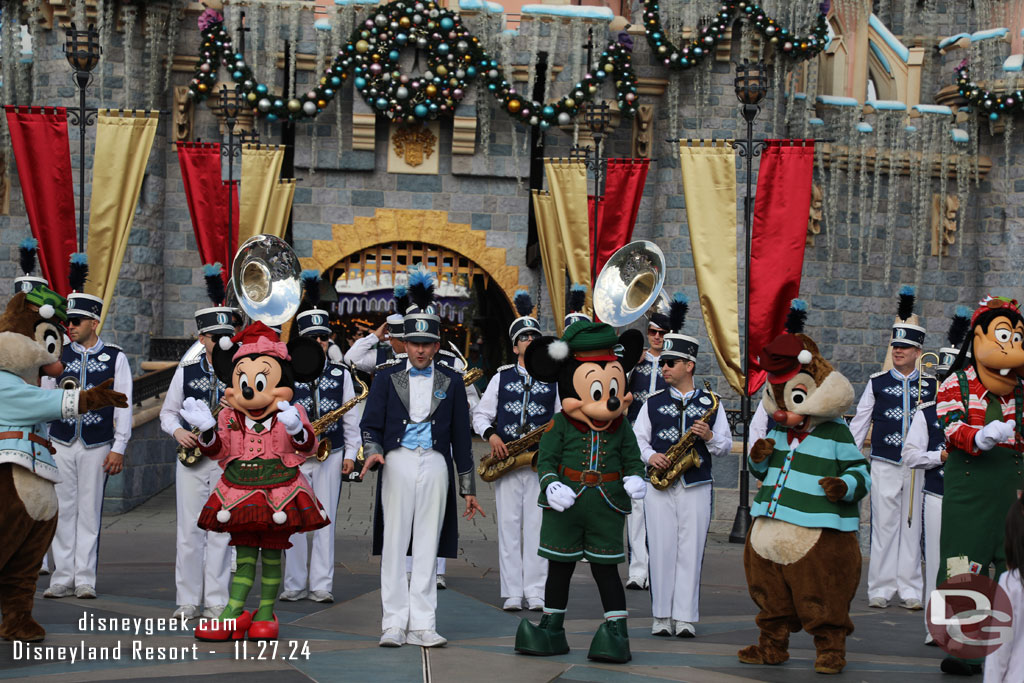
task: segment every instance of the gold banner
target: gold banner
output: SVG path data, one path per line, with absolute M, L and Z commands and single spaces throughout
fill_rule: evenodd
M 239 192 L 239 201 L 238 246 L 242 245 L 248 238 L 263 232 L 274 191 L 279 181 L 284 152 L 284 146 L 276 146 L 245 144 L 242 150 L 242 168 Z
M 288 220 L 291 212 L 295 189 L 295 179 L 281 179 L 273 189 L 262 233 L 275 236 L 284 239 Z
M 87 246 L 90 274 L 86 287 L 86 293 L 102 298 L 104 303 L 100 323 L 100 330 L 109 311 L 125 252 L 150 153 L 157 129 L 159 112 L 102 109 L 98 111 L 96 142 L 93 162 L 92 185 Z
M 565 264 L 571 282 L 587 285 L 587 307 L 592 303 L 591 289 L 590 230 L 588 206 L 586 168 L 582 162 L 559 159 L 546 159 L 545 164 L 546 176 L 554 206 Z M 554 290 L 564 298 L 564 286 Z M 561 329 L 561 317 L 556 321 L 557 328 Z
M 684 140 L 680 145 L 680 160 L 691 246 L 702 314 L 720 369 L 731 387 L 743 395 L 744 381 L 738 318 L 737 235 L 737 218 L 736 163 L 733 149 L 724 142 L 701 147 L 698 140 L 690 147 Z
M 563 320 L 565 313 L 565 275 L 566 269 L 565 258 L 562 249 L 558 220 L 551 194 L 545 191 L 532 190 L 532 196 L 544 273 L 548 288 L 557 336 L 563 333 Z

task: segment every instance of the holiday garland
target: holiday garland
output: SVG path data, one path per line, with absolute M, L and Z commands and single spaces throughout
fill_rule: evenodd
M 968 66 L 965 62 L 956 69 L 957 83 L 960 95 L 966 99 L 969 105 L 982 115 L 986 115 L 992 121 L 998 120 L 1000 115 L 1007 114 L 1014 115 L 1024 113 L 1024 91 L 1018 89 L 1001 93 L 995 93 L 983 88 L 971 79 Z
M 533 100 L 529 93 L 520 93 L 504 76 L 504 68 L 465 27 L 459 15 L 430 1 L 410 3 L 399 0 L 381 7 L 356 26 L 312 90 L 293 97 L 274 97 L 267 85 L 257 81 L 243 54 L 233 52 L 232 40 L 220 14 L 210 9 L 199 19 L 202 38 L 200 60 L 190 85 L 190 96 L 200 102 L 213 93 L 219 65 L 224 65 L 255 114 L 269 121 L 285 119 L 294 121 L 317 116 L 333 99 L 344 82 L 351 77 L 355 88 L 371 108 L 388 119 L 412 123 L 450 115 L 468 92 L 468 88 L 479 76 L 505 112 L 521 123 L 546 129 L 553 125 L 567 125 L 596 94 L 603 81 L 614 81 L 619 110 L 628 117 L 636 114 L 637 82 L 631 65 L 631 39 L 611 43 L 599 54 L 592 72 L 587 72 L 562 99 L 547 104 Z M 662 34 L 657 2 L 647 1 L 645 18 L 648 40 L 656 54 L 665 54 L 665 64 L 685 69 L 701 60 L 737 16 L 750 17 L 766 37 L 782 39 L 781 50 L 796 57 L 810 57 L 820 51 L 825 42 L 825 19 L 822 13 L 812 36 L 798 40 L 761 11 L 755 3 L 727 2 L 713 22 L 701 29 L 697 41 L 679 51 Z M 398 66 L 402 48 L 413 47 L 427 53 L 427 69 L 419 76 L 404 75 Z

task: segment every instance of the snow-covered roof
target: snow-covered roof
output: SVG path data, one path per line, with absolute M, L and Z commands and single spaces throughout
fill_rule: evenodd
M 615 17 L 611 9 L 605 7 L 570 5 L 556 5 L 532 4 L 523 6 L 520 11 L 522 15 L 547 16 L 552 16 L 572 18 L 581 18 L 607 21 L 609 22 Z
M 905 62 L 909 62 L 910 52 L 908 48 L 880 21 L 876 15 L 872 14 L 869 18 L 869 26 L 875 30 L 886 44 Z

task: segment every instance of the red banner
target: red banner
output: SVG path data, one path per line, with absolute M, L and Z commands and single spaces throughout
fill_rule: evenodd
M 749 391 L 752 395 L 761 388 L 767 376 L 756 362 L 764 346 L 783 331 L 786 315 L 792 299 L 798 297 L 804 256 L 810 205 L 815 143 L 811 140 L 773 140 L 768 142 L 761 159 L 756 191 L 751 243 L 749 313 Z
M 201 260 L 203 264 L 218 262 L 224 264 L 224 278 L 229 278 L 230 264 L 236 250 L 238 218 L 238 180 L 233 182 L 232 193 L 232 226 L 229 235 L 228 222 L 228 184 L 221 179 L 221 152 L 219 143 L 192 143 L 178 142 L 178 155 L 186 197 Z
M 69 258 L 77 249 L 74 197 L 66 110 L 62 108 L 22 107 L 6 105 L 5 109 L 20 183 L 32 234 L 39 242 L 39 259 L 43 275 L 54 290 L 65 297 L 70 291 L 68 280 Z
M 629 242 L 631 238 L 644 188 L 650 159 L 607 159 L 607 170 L 604 196 L 599 206 L 599 216 L 595 222 L 593 197 L 587 197 L 591 231 L 590 235 L 592 280 L 596 280 L 597 275 L 614 252 Z

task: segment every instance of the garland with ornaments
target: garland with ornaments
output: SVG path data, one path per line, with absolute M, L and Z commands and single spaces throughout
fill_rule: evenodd
M 597 93 L 603 82 L 614 82 L 619 110 L 628 117 L 636 114 L 637 83 L 631 62 L 632 40 L 624 33 L 619 41 L 610 43 L 598 56 L 593 71 L 584 75 L 563 98 L 547 104 L 533 100 L 506 79 L 503 66 L 484 49 L 477 37 L 470 34 L 457 13 L 438 6 L 433 0 L 415 2 L 399 0 L 375 9 L 373 15 L 356 24 L 347 43 L 342 46 L 313 89 L 291 98 L 275 96 L 266 84 L 258 83 L 242 52 L 234 52 L 232 40 L 220 13 L 208 8 L 198 20 L 202 36 L 199 62 L 189 86 L 189 96 L 200 103 L 213 93 L 219 65 L 223 65 L 256 116 L 272 121 L 312 119 L 327 107 L 350 76 L 356 90 L 377 113 L 393 121 L 413 123 L 451 115 L 476 78 L 480 77 L 506 113 L 522 124 L 546 129 L 553 125 L 568 125 Z M 656 1 L 648 0 L 645 17 L 648 40 L 656 54 L 666 54 L 666 65 L 683 67 L 695 64 L 717 42 L 733 19 L 751 17 L 765 36 L 785 38 L 791 34 L 750 2 L 728 2 L 710 25 L 703 27 L 696 43 L 679 50 L 663 37 Z M 783 52 L 801 59 L 815 55 L 824 47 L 824 15 L 820 17 L 813 35 L 794 44 L 787 38 L 782 45 Z M 399 62 L 402 48 L 413 47 L 427 54 L 427 68 L 419 77 L 401 73 Z M 677 53 L 687 56 L 673 60 Z
M 957 84 L 960 95 L 967 100 L 969 105 L 980 114 L 987 115 L 990 120 L 997 121 L 1002 114 L 1013 115 L 1024 113 L 1024 91 L 1019 89 L 996 93 L 983 88 L 971 79 L 969 70 L 966 60 L 956 70 Z

